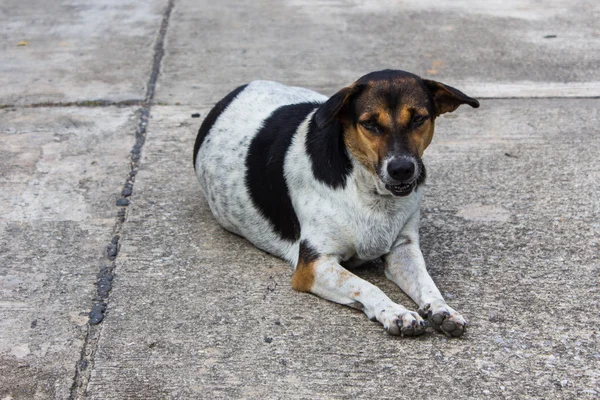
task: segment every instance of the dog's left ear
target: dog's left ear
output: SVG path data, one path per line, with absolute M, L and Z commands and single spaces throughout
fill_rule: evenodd
M 343 88 L 332 96 L 323 104 L 318 108 L 314 116 L 318 127 L 322 129 L 334 122 L 334 121 L 350 101 L 350 99 L 360 91 L 360 85 L 353 84 L 353 85 Z
M 432 94 L 436 110 L 436 116 L 445 113 L 454 111 L 462 104 L 467 104 L 474 108 L 479 108 L 479 103 L 477 100 L 466 95 L 459 90 L 436 81 L 423 79 L 423 81 Z

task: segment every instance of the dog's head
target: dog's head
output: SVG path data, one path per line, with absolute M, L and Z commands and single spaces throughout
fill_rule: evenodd
M 454 111 L 463 103 L 475 108 L 479 107 L 479 102 L 456 89 L 438 82 L 424 79 L 407 72 L 396 70 L 386 70 L 368 74 L 338 92 L 319 108 L 315 114 L 315 121 L 320 128 L 324 128 L 334 123 L 339 123 L 343 126 L 345 144 L 352 155 L 377 177 L 380 190 L 398 196 L 407 196 L 416 187 L 419 176 L 424 173 L 421 158 L 433 137 L 435 118 L 441 114 Z

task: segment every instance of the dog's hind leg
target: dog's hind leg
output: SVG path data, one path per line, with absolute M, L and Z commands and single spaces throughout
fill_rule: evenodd
M 460 314 L 447 305 L 441 294 L 426 269 L 425 262 L 419 246 L 418 226 L 420 214 L 416 212 L 406 224 L 394 247 L 389 254 L 384 257 L 385 269 L 386 276 L 395 283 L 410 297 L 419 305 L 419 313 L 428 318 L 434 328 L 443 332 L 450 336 L 461 336 L 466 330 L 467 322 Z
M 303 292 L 309 292 L 331 301 L 362 309 L 370 319 L 379 321 L 390 335 L 415 336 L 424 333 L 424 321 L 416 312 L 412 312 L 393 302 L 377 287 L 353 274 L 341 266 L 336 257 L 318 254 L 306 240 L 300 242 L 299 260 L 292 281 L 293 289 Z

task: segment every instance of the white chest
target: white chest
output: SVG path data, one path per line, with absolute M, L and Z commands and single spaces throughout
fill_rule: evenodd
M 358 199 L 351 189 L 335 193 L 330 192 L 325 195 L 313 192 L 309 195 L 299 194 L 298 201 L 296 207 L 302 229 L 302 237 L 306 239 L 321 252 L 339 255 L 344 260 L 355 258 L 362 260 L 372 260 L 389 253 L 409 218 L 418 210 L 421 194 L 414 193 L 404 198 L 388 199 L 389 201 L 378 204 L 366 204 L 362 199 Z
M 349 256 L 363 260 L 372 260 L 389 253 L 397 239 L 400 235 L 408 219 L 419 208 L 419 195 L 413 194 L 407 198 L 398 200 L 396 206 L 385 209 L 379 209 L 367 208 L 361 204 L 355 208 L 355 213 L 346 213 L 344 220 L 351 224 L 352 229 L 351 243 L 355 253 Z

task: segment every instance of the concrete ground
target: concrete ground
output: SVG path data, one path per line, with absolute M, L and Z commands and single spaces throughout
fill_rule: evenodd
M 433 1 L 271 0 L 256 2 L 189 0 L 65 0 L 57 2 L 5 0 L 0 7 L 0 399 L 328 399 L 332 398 L 447 399 L 564 399 L 600 397 L 600 156 L 600 6 L 595 1 Z M 331 93 L 371 70 L 400 68 L 453 85 L 482 100 L 480 109 L 465 108 L 439 119 L 433 144 L 425 156 L 429 174 L 421 230 L 423 251 L 431 274 L 451 305 L 468 318 L 470 325 L 467 335 L 455 340 L 430 331 L 417 339 L 391 337 L 361 313 L 290 289 L 291 267 L 220 228 L 209 212 L 192 171 L 191 152 L 197 129 L 213 103 L 237 85 L 260 77 Z M 356 271 L 404 305 L 414 307 L 404 294 L 384 278 L 381 265 L 375 264 Z

